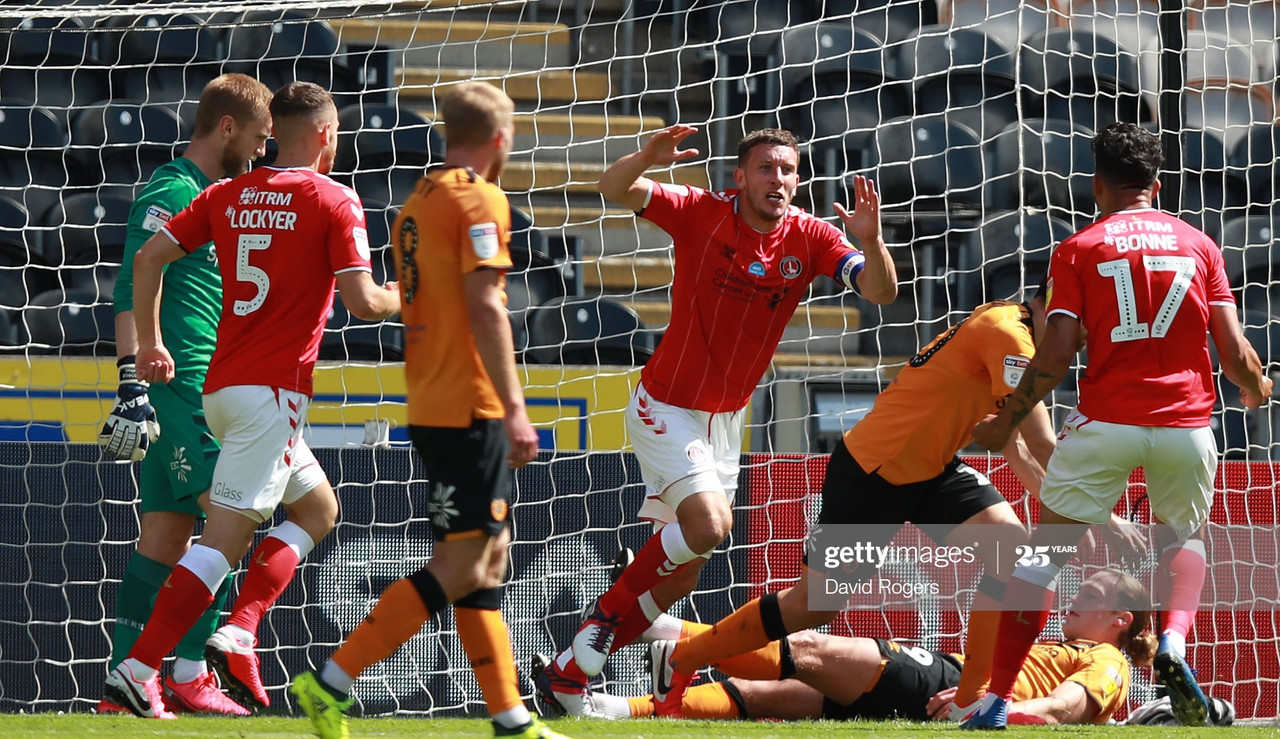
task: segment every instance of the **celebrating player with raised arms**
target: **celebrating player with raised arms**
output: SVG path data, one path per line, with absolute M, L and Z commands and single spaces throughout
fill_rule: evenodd
M 312 391 L 312 376 L 323 328 L 332 305 L 335 277 L 347 309 L 360 318 L 380 321 L 400 309 L 396 291 L 374 284 L 362 206 L 355 192 L 326 177 L 336 153 L 338 117 L 331 96 L 317 84 L 297 82 L 284 85 L 271 99 L 270 110 L 279 150 L 275 164 L 209 187 L 142 247 L 135 259 L 134 304 L 138 336 L 138 378 L 161 383 L 174 379 L 174 360 L 164 342 L 157 301 L 163 267 L 213 240 L 223 281 L 223 302 L 216 346 L 205 382 L 203 406 L 209 427 L 222 445 L 209 492 L 201 497 L 208 516 L 202 536 L 181 559 L 162 587 L 152 616 L 125 660 L 107 675 L 106 696 L 140 716 L 153 717 L 165 711 L 156 676 L 163 659 L 207 607 L 230 570 L 247 552 L 255 531 L 283 502 L 289 517 L 253 555 L 238 599 L 257 617 L 279 596 L 316 540 L 332 529 L 337 502 L 314 492 L 326 478 L 301 436 Z M 234 694 L 260 706 L 269 702 L 258 673 L 254 633 L 233 621 L 213 636 L 206 651 Z
M 655 133 L 640 151 L 617 160 L 601 177 L 598 188 L 607 199 L 625 205 L 671 234 L 675 246 L 671 321 L 661 345 L 641 373 L 641 380 L 626 410 L 625 422 L 646 486 L 647 499 L 638 514 L 658 529 L 614 585 L 603 596 L 568 648 L 545 673 L 540 693 L 570 714 L 590 713 L 587 677 L 599 674 L 611 652 L 633 641 L 657 616 L 694 589 L 702 566 L 731 529 L 747 402 L 773 358 L 783 332 L 812 281 L 823 274 L 874 303 L 887 304 L 897 296 L 896 274 L 881 234 L 879 197 L 872 182 L 860 176 L 854 180 L 855 207 L 851 213 L 836 205 L 838 215 L 863 251 L 855 250 L 840 230 L 790 204 L 799 184 L 797 143 L 790 132 L 768 128 L 750 133 L 739 142 L 733 189 L 720 192 L 658 183 L 643 176 L 650 167 L 667 166 L 698 154 L 678 147 L 696 129 L 677 124 Z

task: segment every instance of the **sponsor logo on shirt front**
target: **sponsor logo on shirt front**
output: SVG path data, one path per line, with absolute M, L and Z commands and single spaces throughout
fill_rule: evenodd
M 790 280 L 799 277 L 803 269 L 802 261 L 797 257 L 793 256 L 786 256 L 781 260 L 780 269 L 782 276 L 786 279 Z
M 473 225 L 469 229 L 469 235 L 475 254 L 482 259 L 490 259 L 497 255 L 499 247 L 498 228 L 496 223 L 490 222 Z
M 748 269 L 749 273 L 756 276 L 765 276 L 766 270 L 762 262 L 756 261 L 751 264 Z
M 1029 359 L 1018 355 L 1006 355 L 1003 360 L 1003 378 L 1006 385 L 1011 388 L 1017 388 L 1026 369 L 1029 365 Z
M 157 232 L 171 220 L 173 214 L 166 210 L 155 205 L 148 205 L 141 227 L 150 232 Z

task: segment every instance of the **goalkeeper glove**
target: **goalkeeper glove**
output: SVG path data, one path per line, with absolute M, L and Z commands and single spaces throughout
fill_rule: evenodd
M 135 357 L 131 355 L 118 360 L 119 380 L 116 403 L 97 438 L 105 457 L 118 460 L 140 461 L 145 457 L 148 445 L 159 437 L 160 429 L 155 412 L 150 404 L 147 392 L 148 384 L 137 379 Z

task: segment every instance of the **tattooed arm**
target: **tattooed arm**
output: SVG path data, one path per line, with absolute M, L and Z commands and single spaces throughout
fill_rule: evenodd
M 1000 451 L 1006 447 L 1015 429 L 1032 411 L 1041 400 L 1060 383 L 1068 370 L 1077 350 L 1080 325 L 1078 318 L 1063 313 L 1055 313 L 1048 318 L 1044 336 L 1037 347 L 1035 355 L 1026 369 L 1018 386 L 998 414 L 991 415 L 976 425 L 973 431 L 973 439 L 982 447 L 992 451 Z

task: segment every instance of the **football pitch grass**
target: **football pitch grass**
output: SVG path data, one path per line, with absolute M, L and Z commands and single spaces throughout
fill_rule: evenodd
M 1280 736 L 1280 727 L 1189 728 L 1117 726 L 1011 727 L 1005 732 L 960 732 L 954 724 L 897 722 L 793 722 L 649 720 L 617 721 L 563 719 L 546 721 L 552 728 L 572 738 L 626 739 L 680 737 L 740 737 L 747 739 L 844 736 L 868 739 L 875 737 L 917 737 L 997 736 L 1013 739 L 1064 735 L 1125 737 L 1129 739 L 1152 739 L 1167 737 L 1213 737 L 1237 739 Z M 0 739 L 25 739 L 29 737 L 189 737 L 193 739 L 313 737 L 307 719 L 272 716 L 241 718 L 183 717 L 176 721 L 148 721 L 126 716 L 101 716 L 89 713 L 0 714 Z M 430 737 L 478 737 L 493 736 L 487 719 L 354 718 L 350 725 L 352 739 L 363 737 L 409 738 Z

